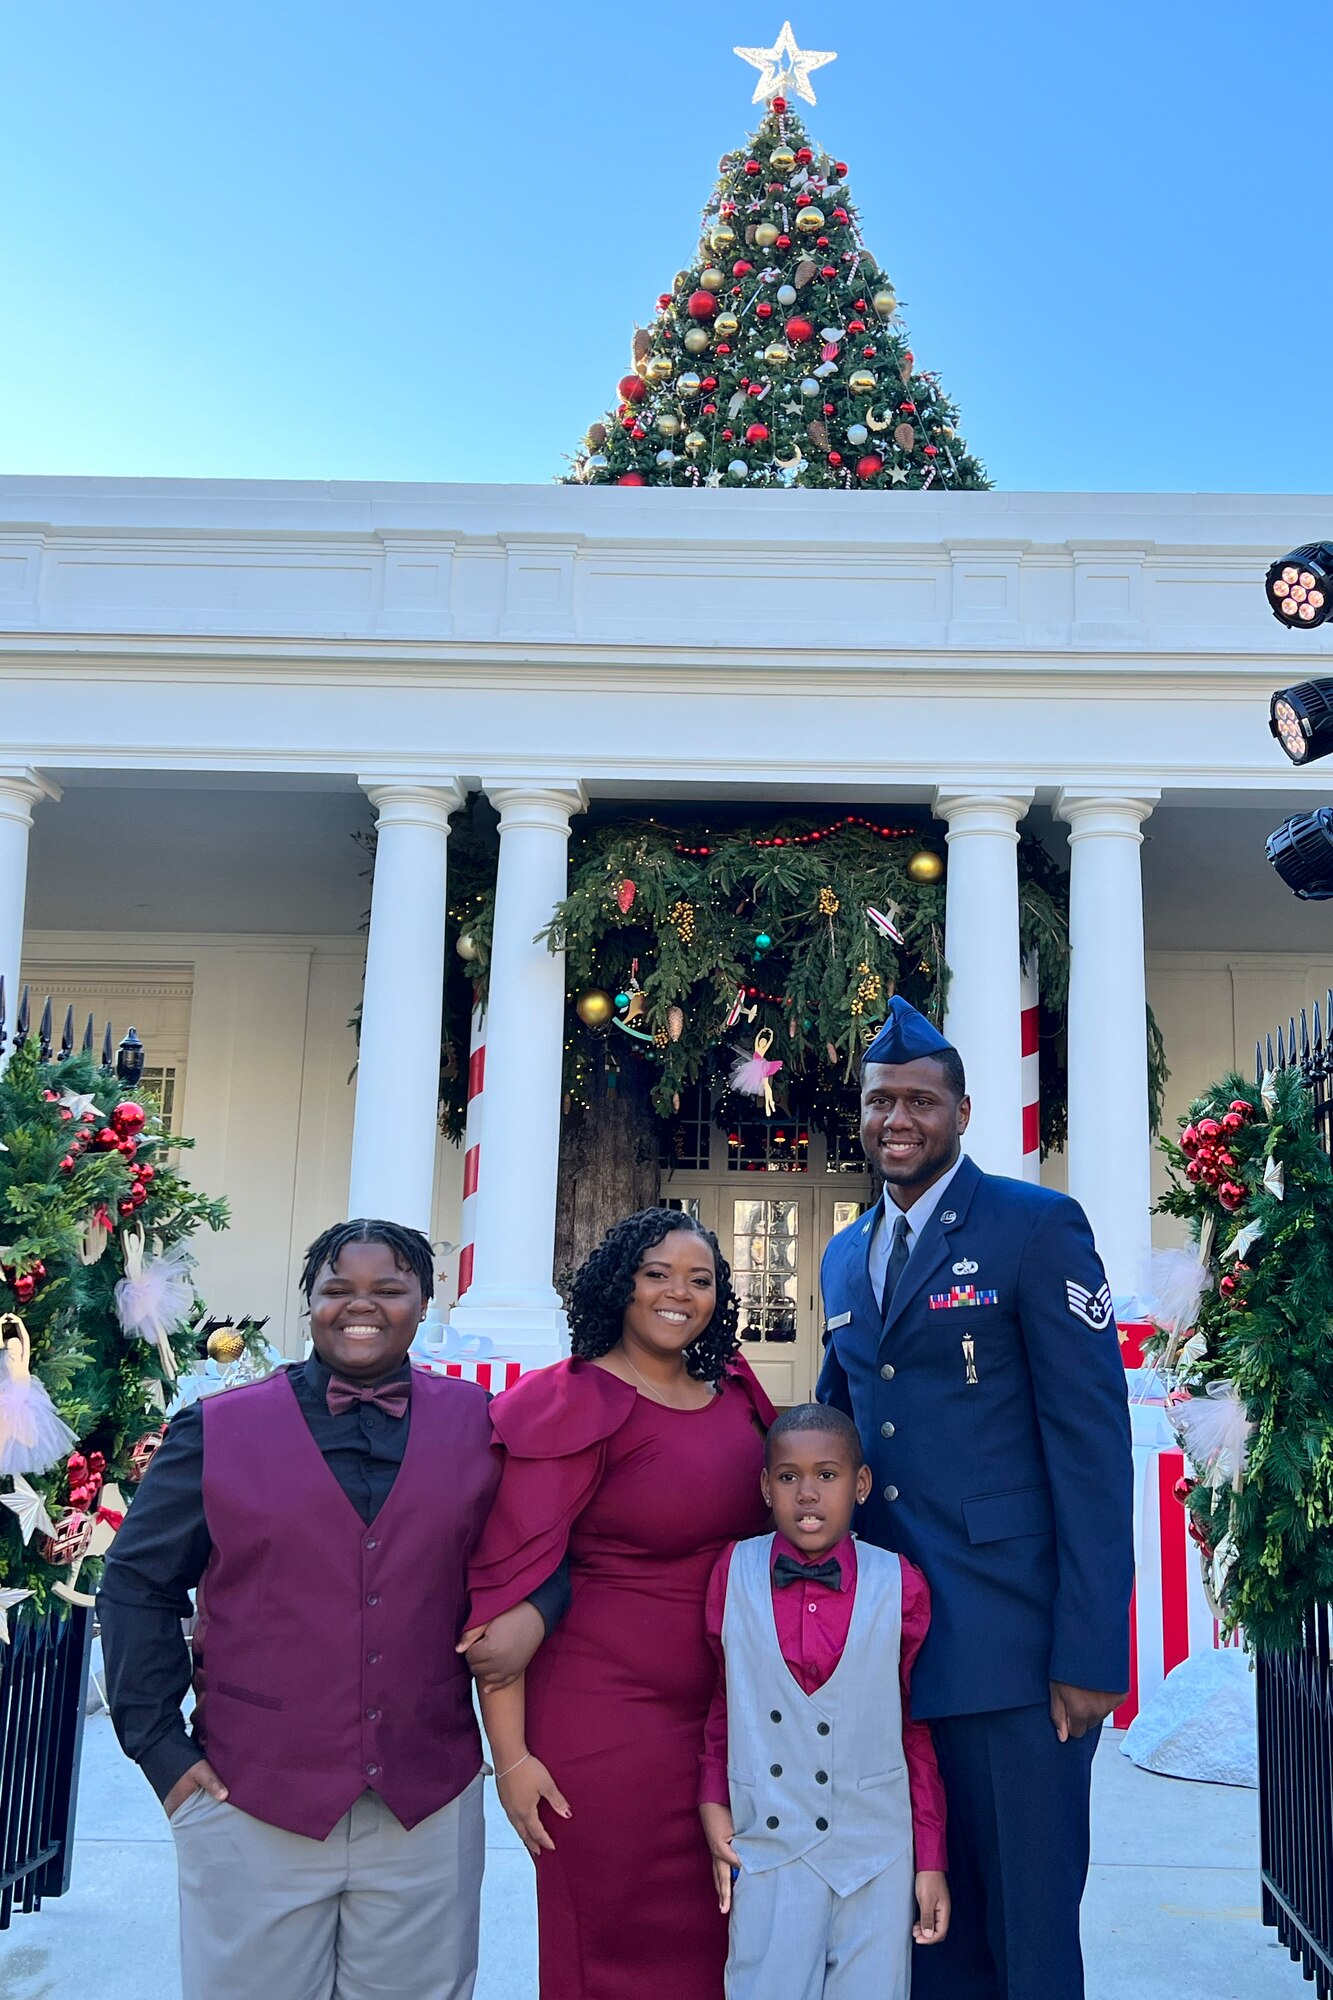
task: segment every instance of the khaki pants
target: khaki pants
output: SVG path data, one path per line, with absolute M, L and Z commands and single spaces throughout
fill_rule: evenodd
M 477 1968 L 480 1896 L 484 1859 L 483 1778 L 480 1773 L 460 1797 L 407 1832 L 374 1792 L 365 1792 L 324 1841 L 283 1831 L 199 1792 L 187 1799 L 170 1820 L 178 1859 L 183 2000 L 449 2000 L 471 2000 Z

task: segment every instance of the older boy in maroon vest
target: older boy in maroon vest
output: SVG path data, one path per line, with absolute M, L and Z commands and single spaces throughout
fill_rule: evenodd
M 110 1556 L 99 1601 L 111 1712 L 120 1740 L 163 1798 L 178 1852 L 184 2000 L 372 2000 L 470 2000 L 475 1978 L 484 1847 L 481 1752 L 467 1667 L 455 1648 L 464 1624 L 466 1567 L 498 1482 L 484 1390 L 410 1370 L 406 1354 L 433 1290 L 431 1247 L 419 1232 L 366 1219 L 330 1229 L 309 1250 L 303 1276 L 315 1351 L 305 1365 L 189 1407 L 174 1419 Z M 193 1735 L 179 1713 L 192 1674 L 179 1623 L 198 1584 Z

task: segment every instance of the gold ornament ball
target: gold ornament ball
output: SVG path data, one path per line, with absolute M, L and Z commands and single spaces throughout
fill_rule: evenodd
M 469 932 L 462 932 L 457 939 L 455 948 L 457 956 L 466 963 L 475 962 L 480 956 L 479 948 L 474 937 Z
M 715 331 L 724 338 L 729 339 L 739 331 L 739 318 L 730 312 L 719 314 L 714 322 Z
M 945 865 L 943 858 L 936 852 L 924 849 L 916 852 L 907 861 L 906 872 L 910 880 L 919 884 L 935 884 L 944 877 Z
M 769 365 L 775 367 L 785 365 L 790 359 L 790 350 L 780 342 L 774 342 L 764 350 L 764 360 Z
M 711 247 L 716 251 L 724 251 L 736 243 L 735 231 L 727 224 L 719 224 L 712 229 L 709 240 Z
M 873 393 L 877 385 L 875 376 L 866 370 L 857 370 L 850 376 L 848 384 L 849 390 L 856 395 L 869 395 Z
M 891 290 L 882 290 L 873 296 L 872 303 L 875 310 L 883 318 L 891 318 L 897 309 L 897 298 Z
M 585 1025 L 598 1027 L 608 1024 L 614 1016 L 614 1004 L 610 995 L 602 989 L 590 988 L 580 993 L 575 1004 L 576 1012 Z
M 702 289 L 712 292 L 719 292 L 725 284 L 725 275 L 721 270 L 715 267 L 707 267 L 701 273 L 699 282 Z
M 701 379 L 699 375 L 691 371 L 681 375 L 677 383 L 678 392 L 683 396 L 692 397 L 701 392 Z
M 225 1365 L 233 1363 L 241 1358 L 245 1350 L 244 1338 L 234 1327 L 224 1326 L 216 1329 L 209 1334 L 206 1345 L 208 1358 Z
M 706 447 L 707 439 L 701 432 L 691 430 L 684 439 L 685 449 L 692 454 L 696 453 Z
M 755 226 L 754 235 L 754 242 L 760 248 L 767 249 L 772 247 L 776 244 L 780 231 L 776 224 L 769 222 L 761 222 Z
M 684 333 L 682 343 L 689 354 L 700 354 L 706 351 L 710 344 L 710 335 L 703 327 L 691 327 Z
M 662 434 L 669 437 L 677 434 L 681 428 L 681 420 L 675 414 L 668 412 L 659 416 L 656 421 L 656 428 Z
M 798 211 L 796 218 L 796 228 L 803 233 L 814 233 L 824 228 L 825 220 L 824 212 L 816 206 L 808 206 Z
M 795 165 L 795 156 L 792 150 L 786 147 L 779 147 L 774 149 L 770 155 L 769 162 L 770 167 L 776 172 L 783 173 L 789 173 Z
M 653 355 L 646 359 L 643 370 L 644 378 L 651 383 L 659 383 L 669 380 L 674 371 L 674 364 L 667 355 Z

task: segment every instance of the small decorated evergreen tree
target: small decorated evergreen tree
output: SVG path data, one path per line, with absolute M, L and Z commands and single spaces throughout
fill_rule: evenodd
M 589 429 L 570 478 L 588 483 L 686 486 L 984 488 L 990 482 L 957 433 L 957 413 L 933 375 L 919 370 L 904 331 L 892 283 L 863 242 L 845 164 L 815 147 L 783 91 L 791 90 L 814 102 L 807 72 L 832 56 L 799 51 L 786 25 L 773 50 L 736 50 L 763 71 L 754 95 L 768 106 L 758 130 L 744 147 L 723 157 L 716 187 L 705 209 L 697 255 L 659 298 L 657 319 L 633 335 L 632 370 L 619 382 L 617 408 Z

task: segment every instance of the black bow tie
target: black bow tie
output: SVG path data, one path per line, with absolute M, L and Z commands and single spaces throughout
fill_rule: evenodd
M 772 1571 L 775 1588 L 783 1588 L 793 1583 L 817 1582 L 839 1590 L 842 1583 L 841 1565 L 836 1557 L 830 1557 L 821 1562 L 806 1565 L 784 1551 L 777 1555 Z

